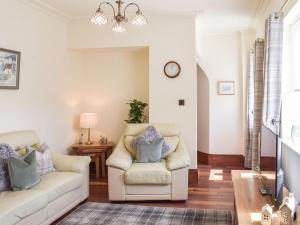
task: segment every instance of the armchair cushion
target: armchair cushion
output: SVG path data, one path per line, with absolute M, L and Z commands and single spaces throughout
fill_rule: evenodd
M 159 163 L 133 163 L 131 167 L 125 172 L 125 184 L 130 185 L 148 185 L 146 184 L 155 185 L 166 185 L 171 184 L 171 172 L 167 169 L 165 160 L 161 160 L 163 161 Z
M 107 166 L 115 168 L 126 171 L 128 169 L 131 167 L 133 160 L 132 156 L 131 155 L 126 149 L 123 141 L 123 137 L 121 137 L 119 142 L 113 152 L 107 160 L 106 163 Z
M 180 139 L 178 146 L 175 152 L 171 153 L 167 158 L 167 166 L 168 170 L 175 170 L 183 168 L 190 166 L 191 161 L 188 153 L 185 147 L 182 139 Z
M 157 130 L 163 137 L 172 136 L 176 136 L 180 135 L 180 132 L 178 126 L 175 124 L 169 123 L 159 123 L 157 124 L 128 124 L 125 130 L 125 136 L 136 136 L 138 135 L 145 130 L 146 127 L 150 125 L 154 126 Z
M 169 137 L 164 137 L 164 139 L 167 144 L 170 148 L 169 149 L 163 156 L 163 158 L 165 158 L 175 151 L 176 151 L 177 147 L 179 143 L 179 137 L 177 136 L 167 136 Z
M 66 155 L 60 154 L 54 151 L 51 151 L 52 155 L 52 158 L 54 166 L 57 171 L 66 172 L 70 172 L 83 173 L 91 161 L 91 158 L 88 156 L 76 156 Z
M 126 150 L 130 152 L 130 153 L 133 157 L 135 160 L 136 156 L 136 148 L 135 150 L 131 144 L 132 142 L 136 137 L 137 136 L 124 136 L 124 143 Z
M 166 153 L 162 155 L 162 158 L 165 158 L 173 152 L 175 151 L 178 145 L 179 141 L 179 137 L 177 136 L 169 136 L 167 137 L 163 137 L 165 142 L 169 147 L 169 149 Z M 124 139 L 124 143 L 126 150 L 130 152 L 130 153 L 135 160 L 136 157 L 136 150 L 132 147 L 131 143 L 135 136 L 125 136 Z

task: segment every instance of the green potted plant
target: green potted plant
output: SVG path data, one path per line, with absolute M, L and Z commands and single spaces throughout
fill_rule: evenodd
M 135 123 L 133 124 L 141 123 L 145 122 L 145 121 L 147 118 L 144 111 L 148 104 L 134 99 L 135 100 L 131 100 L 127 103 L 130 107 L 130 109 L 128 115 L 128 119 L 124 121 L 126 121 L 128 123 Z

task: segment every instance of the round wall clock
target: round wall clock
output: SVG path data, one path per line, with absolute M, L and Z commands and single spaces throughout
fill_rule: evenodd
M 181 72 L 181 68 L 179 64 L 178 63 L 174 61 L 171 61 L 167 63 L 166 64 L 164 68 L 164 72 L 167 77 L 171 78 L 175 78 L 179 76 Z

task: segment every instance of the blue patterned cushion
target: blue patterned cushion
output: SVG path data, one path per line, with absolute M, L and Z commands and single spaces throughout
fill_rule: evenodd
M 163 138 L 157 138 L 152 141 L 153 142 L 148 142 L 143 139 L 138 139 L 137 146 L 137 158 L 136 162 L 139 163 L 149 163 L 160 162 L 161 160 L 162 152 Z
M 4 191 L 8 191 L 11 190 L 9 174 L 8 169 L 8 160 L 10 157 L 19 158 L 19 156 L 9 145 L 5 144 L 0 144 L 0 192 Z
M 131 147 L 136 150 L 137 150 L 137 145 L 139 140 L 143 140 L 145 142 L 152 142 L 156 139 L 158 138 L 162 138 L 162 136 L 157 132 L 156 128 L 152 126 L 148 126 L 139 136 L 133 139 L 131 143 Z M 166 144 L 165 140 L 163 140 L 162 149 L 162 156 L 163 156 L 170 150 L 170 146 Z

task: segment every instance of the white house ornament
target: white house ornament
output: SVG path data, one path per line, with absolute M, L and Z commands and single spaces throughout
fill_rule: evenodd
M 266 204 L 266 205 L 262 207 L 261 218 L 261 224 L 264 225 L 271 225 L 272 223 L 272 207 L 268 204 Z
M 290 192 L 289 197 L 285 197 L 281 206 L 280 207 L 280 225 L 293 225 L 295 212 L 296 206 L 295 199 L 293 193 L 291 193 Z

